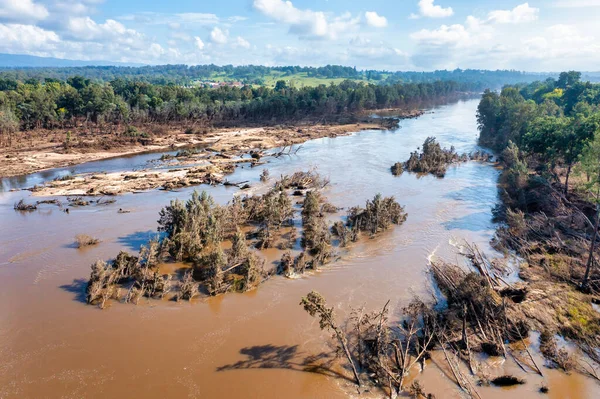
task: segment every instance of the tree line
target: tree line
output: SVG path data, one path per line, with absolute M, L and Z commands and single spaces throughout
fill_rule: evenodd
M 567 190 L 569 179 L 573 166 L 579 161 L 593 141 L 600 138 L 596 136 L 600 127 L 600 85 L 581 81 L 581 72 L 572 71 L 561 73 L 558 79 L 551 78 L 526 85 L 507 86 L 499 93 L 486 90 L 479 105 L 477 117 L 480 130 L 480 143 L 500 152 L 512 143 L 527 154 L 534 157 L 541 168 L 545 168 L 547 173 L 557 178 L 557 167 L 564 167 L 566 171 L 565 191 Z
M 65 80 L 73 76 L 80 76 L 96 81 L 109 82 L 120 78 L 158 84 L 190 85 L 194 80 L 209 80 L 217 76 L 240 81 L 246 84 L 260 84 L 266 77 L 278 74 L 283 78 L 301 73 L 311 77 L 327 79 L 340 79 L 365 80 L 388 84 L 399 83 L 425 83 L 440 80 L 450 80 L 462 83 L 477 84 L 480 91 L 487 87 L 498 88 L 503 85 L 529 82 L 557 75 L 552 74 L 532 73 L 508 70 L 487 71 L 489 70 L 456 69 L 451 71 L 441 70 L 429 72 L 370 70 L 359 70 L 355 67 L 328 65 L 320 67 L 286 66 L 271 67 L 256 65 L 235 66 L 231 65 L 220 66 L 211 64 L 194 66 L 180 65 L 167 65 L 132 67 L 126 66 L 43 67 L 11 68 L 0 68 L 0 87 L 7 82 L 21 81 L 30 83 L 41 82 L 48 80 Z
M 345 81 L 338 85 L 298 88 L 290 86 L 284 81 L 279 81 L 275 88 L 246 86 L 242 87 L 192 88 L 119 79 L 108 82 L 98 82 L 79 76 L 73 76 L 64 81 L 49 79 L 42 83 L 16 81 L 9 84 L 5 81 L 0 82 L 0 133 L 7 137 L 20 130 L 67 128 L 74 128 L 83 123 L 105 126 L 114 126 L 153 122 L 158 123 L 189 122 L 194 126 L 207 126 L 261 122 L 280 122 L 312 117 L 327 119 L 371 109 L 408 106 L 472 90 L 472 86 L 451 81 L 437 81 L 432 83 L 376 85 Z

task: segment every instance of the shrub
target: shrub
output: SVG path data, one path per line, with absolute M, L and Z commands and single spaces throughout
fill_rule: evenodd
M 99 240 L 88 235 L 84 234 L 79 234 L 75 236 L 75 241 L 77 248 L 81 248 L 98 244 Z

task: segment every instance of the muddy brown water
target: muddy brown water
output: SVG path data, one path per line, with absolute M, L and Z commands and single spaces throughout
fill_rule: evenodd
M 341 321 L 353 307 L 379 308 L 390 298 L 394 316 L 415 295 L 430 296 L 435 294 L 426 267 L 428 257 L 433 255 L 456 260 L 456 245 L 465 239 L 492 253 L 488 243 L 495 229 L 490 209 L 497 203 L 497 171 L 492 165 L 473 162 L 450 168 L 445 179 L 409 175 L 394 178 L 388 169 L 394 162 L 404 160 L 429 136 L 436 136 L 444 146 L 454 145 L 459 152 L 476 150 L 477 127 L 475 117 L 477 99 L 435 108 L 418 119 L 402 121 L 400 129 L 393 131 L 365 131 L 349 136 L 307 142 L 295 156 L 272 159 L 266 166 L 273 177 L 313 167 L 332 180 L 325 193 L 335 206 L 347 207 L 363 203 L 375 194 L 393 195 L 407 208 L 407 223 L 372 240 L 366 239 L 353 246 L 349 254 L 314 274 L 295 279 L 273 278 L 255 291 L 181 303 L 162 301 L 144 301 L 138 306 L 114 303 L 104 311 L 84 304 L 84 289 L 92 261 L 109 258 L 122 249 L 137 251 L 142 243 L 155 235 L 159 209 L 175 198 L 187 199 L 191 191 L 167 192 L 158 191 L 120 196 L 115 204 L 74 208 L 67 214 L 48 204 L 31 213 L 15 213 L 12 204 L 28 192 L 0 192 L 0 398 L 34 398 L 181 397 L 200 398 L 235 397 L 264 398 L 340 398 L 356 396 L 347 372 L 332 358 L 327 336 L 299 305 L 300 298 L 311 290 L 320 291 L 335 308 Z M 600 391 L 593 381 L 578 375 L 569 376 L 544 368 L 545 378 L 527 373 L 525 385 L 514 388 L 478 388 L 483 398 L 527 397 L 549 397 L 537 392 L 544 380 L 552 398 L 599 398 Z M 462 397 L 449 378 L 441 358 L 434 356 L 423 373 L 413 373 L 437 398 Z M 515 363 L 487 360 L 482 363 L 490 375 L 519 372 Z M 239 168 L 229 180 L 250 182 L 256 187 L 262 167 L 251 169 Z M 73 237 L 82 232 L 102 239 L 100 245 L 82 250 L 73 248 Z M 229 201 L 237 190 L 224 187 L 203 187 L 221 203 Z M 52 178 L 62 171 L 47 171 L 45 177 L 38 175 L 1 183 L 6 187 Z M 93 170 L 134 167 L 124 159 L 96 162 Z M 306 359 L 323 366 L 316 370 L 306 370 Z M 370 392 L 360 397 L 382 397 L 380 392 Z M 145 155 L 144 162 L 161 155 Z M 132 212 L 118 215 L 119 208 Z

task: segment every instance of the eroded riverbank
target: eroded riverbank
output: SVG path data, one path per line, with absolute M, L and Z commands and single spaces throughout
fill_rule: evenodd
M 134 251 L 155 233 L 157 211 L 171 199 L 189 197 L 189 187 L 177 192 L 151 192 L 123 195 L 113 204 L 75 209 L 68 215 L 49 205 L 29 214 L 15 213 L 11 204 L 29 192 L 4 193 L 0 197 L 0 216 L 11 227 L 0 232 L 0 353 L 5 360 L 0 367 L 0 397 L 118 397 L 129 396 L 164 397 L 347 397 L 353 393 L 352 384 L 337 374 L 348 375 L 331 360 L 331 350 L 317 324 L 298 307 L 299 298 L 314 289 L 324 295 L 343 319 L 352 307 L 363 306 L 373 311 L 391 299 L 391 321 L 414 295 L 430 296 L 432 284 L 425 268 L 430 255 L 456 260 L 456 244 L 464 239 L 491 253 L 488 243 L 495 230 L 490 209 L 497 203 L 497 170 L 491 165 L 472 162 L 449 168 L 444 179 L 406 174 L 396 178 L 390 174 L 389 165 L 407 158 L 429 136 L 436 136 L 443 146 L 455 145 L 458 152 L 473 152 L 477 134 L 475 119 L 476 100 L 439 108 L 417 120 L 404 121 L 399 131 L 370 131 L 333 139 L 323 138 L 305 143 L 303 150 L 290 157 L 272 159 L 264 167 L 237 169 L 229 178 L 258 186 L 261 168 L 268 167 L 273 177 L 316 166 L 321 174 L 332 179 L 325 195 L 338 207 L 347 207 L 362 203 L 376 192 L 394 196 L 405 206 L 409 217 L 403 226 L 353 246 L 351 254 L 316 274 L 294 280 L 275 278 L 250 293 L 221 296 L 183 304 L 163 301 L 143 301 L 137 306 L 113 306 L 104 311 L 85 305 L 82 298 L 91 263 L 98 259 L 107 259 L 122 249 Z M 576 375 L 570 378 L 551 370 L 547 372 L 551 397 L 595 397 L 595 383 Z M 436 397 L 461 397 L 443 369 L 428 367 L 418 377 Z M 527 384 L 509 390 L 487 387 L 480 390 L 483 397 L 538 397 L 539 381 L 532 375 Z M 73 236 L 83 232 L 102 239 L 100 245 L 80 250 L 73 248 Z M 220 204 L 229 201 L 237 188 L 218 186 L 209 189 Z M 489 367 L 495 373 L 513 373 L 518 367 L 510 362 Z M 307 357 L 322 363 L 321 372 L 310 372 L 304 367 Z M 129 214 L 117 214 L 119 207 L 131 210 Z

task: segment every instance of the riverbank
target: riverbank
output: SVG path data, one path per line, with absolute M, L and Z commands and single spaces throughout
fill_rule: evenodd
M 114 195 L 159 188 L 172 189 L 201 184 L 219 184 L 225 182 L 225 176 L 233 171 L 236 165 L 243 164 L 257 165 L 265 155 L 279 156 L 300 150 L 299 146 L 306 141 L 326 137 L 336 137 L 364 130 L 378 130 L 394 127 L 399 119 L 415 118 L 423 114 L 421 110 L 403 111 L 397 118 L 367 118 L 355 123 L 325 124 L 301 124 L 286 126 L 216 129 L 212 131 L 192 134 L 174 130 L 162 136 L 153 137 L 143 145 L 135 141 L 129 144 L 116 141 L 115 147 L 106 151 L 96 149 L 110 140 L 110 136 L 102 135 L 86 141 L 82 138 L 69 136 L 69 141 L 78 145 L 52 144 L 61 140 L 55 136 L 47 136 L 49 140 L 38 139 L 31 147 L 9 151 L 0 161 L 0 176 L 17 176 L 51 168 L 71 166 L 87 162 L 148 152 L 177 152 L 172 155 L 165 154 L 160 160 L 141 170 L 106 173 L 93 173 L 63 176 L 59 179 L 28 188 L 37 196 L 98 195 Z M 266 150 L 283 147 L 281 153 L 267 154 Z
M 134 133 L 91 133 L 82 127 L 78 129 L 61 129 L 50 131 L 43 130 L 26 132 L 19 142 L 12 147 L 4 149 L 0 162 L 0 178 L 25 175 L 49 169 L 71 166 L 93 161 L 148 152 L 168 151 L 191 146 L 211 146 L 218 151 L 238 151 L 258 149 L 262 150 L 292 144 L 298 144 L 311 139 L 344 135 L 356 131 L 389 127 L 390 118 L 378 119 L 362 116 L 342 119 L 337 123 L 328 123 L 309 121 L 271 126 L 232 128 L 192 129 L 179 126 L 152 124 L 133 129 Z M 424 113 L 421 109 L 398 110 L 394 118 L 399 119 L 416 118 Z

